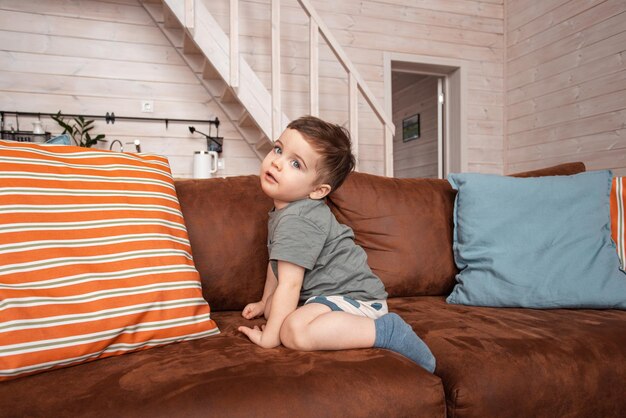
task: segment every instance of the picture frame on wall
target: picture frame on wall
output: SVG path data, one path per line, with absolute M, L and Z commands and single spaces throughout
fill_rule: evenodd
M 420 135 L 420 114 L 418 113 L 413 115 L 402 120 L 402 136 L 403 142 L 419 139 Z

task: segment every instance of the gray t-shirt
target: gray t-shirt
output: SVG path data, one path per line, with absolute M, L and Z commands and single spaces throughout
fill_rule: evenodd
M 351 228 L 339 223 L 323 200 L 305 199 L 291 203 L 283 209 L 269 211 L 268 234 L 269 257 L 274 274 L 278 277 L 277 261 L 287 261 L 305 268 L 305 272 L 300 297 L 300 303 L 313 296 L 324 296 L 341 295 L 364 301 L 386 299 L 387 295 L 382 282 L 369 268 L 365 251 L 354 242 L 354 234 Z

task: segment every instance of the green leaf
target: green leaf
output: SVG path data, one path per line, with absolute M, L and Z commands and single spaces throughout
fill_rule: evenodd
M 52 116 L 52 119 L 56 121 L 64 130 L 61 134 L 70 133 L 73 137 L 74 131 L 74 130 L 70 125 L 66 123 L 62 117 L 60 110 L 56 115 Z
M 68 133 L 71 135 L 73 141 L 77 146 L 89 148 L 105 138 L 105 134 L 99 134 L 95 137 L 90 137 L 92 136 L 88 133 L 95 128 L 94 124 L 94 120 L 88 120 L 81 116 L 73 117 L 71 122 L 66 122 L 63 118 L 61 111 L 59 110 L 56 115 L 52 115 L 51 118 L 56 122 L 64 129 L 63 134 Z

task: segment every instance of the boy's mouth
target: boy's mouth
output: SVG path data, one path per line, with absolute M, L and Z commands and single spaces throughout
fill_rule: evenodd
M 273 183 L 278 183 L 276 179 L 271 173 L 272 172 L 266 171 L 265 175 L 266 179 Z

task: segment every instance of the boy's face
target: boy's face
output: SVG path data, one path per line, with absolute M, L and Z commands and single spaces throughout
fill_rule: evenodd
M 273 150 L 266 156 L 262 163 L 260 175 L 261 186 L 265 194 L 274 200 L 275 209 L 281 209 L 291 202 L 307 198 L 320 199 L 330 192 L 330 186 L 326 184 L 320 184 L 316 181 L 317 177 L 316 165 L 321 157 L 303 137 L 301 133 L 296 130 L 287 128 L 282 134 L 279 139 L 275 142 Z

